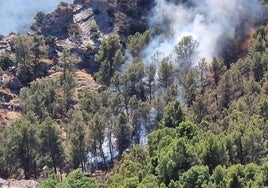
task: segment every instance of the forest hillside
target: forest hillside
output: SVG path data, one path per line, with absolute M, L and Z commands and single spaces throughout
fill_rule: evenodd
M 11 185 L 14 180 L 28 180 L 43 188 L 60 187 L 121 187 L 154 188 L 228 187 L 232 188 L 247 187 L 268 187 L 268 49 L 267 1 L 254 0 L 229 2 L 225 0 L 216 3 L 212 0 L 129 0 L 75 0 L 72 4 L 61 2 L 54 12 L 46 14 L 39 11 L 28 33 L 24 35 L 13 33 L 0 37 L 0 173 L 0 186 Z

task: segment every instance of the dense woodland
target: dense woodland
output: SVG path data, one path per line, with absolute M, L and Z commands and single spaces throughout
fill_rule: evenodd
M 229 57 L 215 57 L 209 62 L 202 57 L 197 63 L 192 62 L 200 43 L 191 36 L 186 36 L 175 46 L 172 57 L 159 58 L 161 52 L 152 57 L 150 63 L 143 63 L 142 52 L 151 39 L 163 31 L 157 29 L 127 36 L 127 42 L 122 42 L 118 36 L 112 34 L 102 39 L 98 51 L 95 56 L 95 61 L 99 63 L 99 69 L 94 70 L 94 80 L 103 86 L 97 90 L 77 90 L 76 76 L 78 57 L 67 49 L 63 50 L 55 67 L 57 73 L 52 75 L 46 71 L 44 59 L 49 59 L 49 50 L 53 44 L 53 38 L 40 36 L 18 35 L 15 40 L 13 52 L 0 57 L 1 73 L 9 72 L 18 78 L 23 86 L 19 92 L 21 116 L 9 125 L 0 127 L 0 177 L 33 179 L 39 177 L 43 167 L 47 166 L 53 169 L 52 175 L 40 184 L 41 188 L 58 187 L 137 187 L 144 188 L 167 187 L 171 188 L 212 187 L 228 187 L 232 188 L 247 187 L 268 187 L 268 39 L 268 30 L 265 24 L 255 29 L 246 52 L 238 49 Z M 106 174 L 101 178 L 93 177 L 95 170 L 100 170 Z M 239 48 L 241 41 L 232 41 L 235 47 Z M 92 159 L 99 159 L 96 165 Z M 69 174 L 62 179 L 62 174 Z

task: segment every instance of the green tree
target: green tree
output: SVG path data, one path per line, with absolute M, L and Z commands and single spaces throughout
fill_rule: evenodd
M 9 69 L 13 64 L 14 66 L 14 63 L 11 57 L 11 54 L 7 52 L 5 52 L 5 53 L 1 55 L 0 60 L 0 68 L 4 71 L 10 70 Z
M 62 117 L 66 117 L 67 114 L 70 109 L 71 109 L 72 99 L 74 92 L 76 84 L 75 75 L 74 73 L 75 69 L 78 59 L 76 55 L 70 53 L 68 50 L 64 49 L 60 58 L 59 63 L 60 71 L 61 69 L 62 73 L 59 78 L 60 83 L 62 91 L 61 94 L 62 94 L 62 98 L 59 100 L 59 104 L 60 108 L 58 109 L 60 112 L 60 116 Z
M 26 84 L 35 79 L 39 77 L 44 76 L 48 73 L 47 72 L 46 68 L 42 65 L 41 58 L 46 58 L 47 56 L 48 49 L 43 37 L 36 35 L 32 36 L 34 37 L 23 35 L 21 35 L 16 38 L 14 45 L 15 59 L 17 67 L 16 68 L 16 75 L 23 84 Z
M 61 78 L 56 78 L 46 79 L 46 82 L 42 79 L 32 82 L 29 89 L 26 87 L 21 89 L 20 94 L 21 102 L 21 106 L 23 114 L 27 114 L 29 112 L 33 112 L 43 121 L 46 117 L 50 116 L 51 118 L 58 119 L 62 118 L 67 116 L 67 112 L 71 109 L 72 106 L 75 83 L 74 79 L 73 74 L 66 74 L 66 79 L 61 82 Z
M 31 41 L 29 37 L 25 36 L 18 36 L 16 39 L 14 46 L 15 50 L 16 58 L 18 64 L 20 64 L 25 65 L 26 64 L 27 60 L 29 60 L 31 45 Z
M 215 135 L 211 133 L 209 133 L 205 135 L 205 138 L 207 139 L 204 140 L 202 156 L 203 164 L 209 167 L 210 174 L 218 165 L 223 165 L 227 164 L 228 158 L 228 154 L 226 149 L 225 140 L 221 138 L 223 136 L 221 135 Z
M 265 72 L 265 67 L 263 67 L 267 65 L 264 65 L 263 65 L 260 59 L 258 58 L 254 58 L 253 62 L 254 61 L 256 62 L 252 63 L 252 68 L 251 68 L 256 82 L 257 82 L 261 81 L 263 77 Z M 266 62 L 264 63 L 266 64 Z
M 201 89 L 201 93 L 203 94 L 205 90 L 205 87 L 210 84 L 212 84 L 209 82 L 211 82 L 209 77 L 210 75 L 208 63 L 206 62 L 205 58 L 202 58 L 198 63 L 197 67 L 198 79 L 197 78 L 198 82 L 198 85 Z
M 65 181 L 68 186 L 66 187 L 75 188 L 79 188 L 77 187 L 84 188 L 96 188 L 97 186 L 94 180 L 86 176 L 86 174 L 82 173 L 81 169 L 76 169 L 68 175 L 66 180 Z
M 88 150 L 88 146 L 86 137 L 87 135 L 83 117 L 82 118 L 82 114 L 79 110 L 73 114 L 73 115 L 71 119 L 69 131 L 70 133 L 68 141 L 69 141 L 71 166 L 74 170 L 80 167 L 82 171 L 85 171 L 85 166 L 87 159 Z
M 40 148 L 41 156 L 43 157 L 48 156 L 49 160 L 45 161 L 48 163 L 50 160 L 55 173 L 57 173 L 57 167 L 61 169 L 63 168 L 64 158 L 64 154 L 60 138 L 60 133 L 57 127 L 57 126 L 53 120 L 49 118 L 47 118 L 41 123 L 40 128 L 39 138 L 40 140 Z
M 233 120 L 231 120 L 228 131 L 229 133 L 227 136 L 227 147 L 229 158 L 232 163 L 237 163 L 246 164 L 252 162 L 259 164 L 261 159 L 265 156 L 266 148 L 261 146 L 264 145 L 264 140 L 266 140 L 265 135 L 263 130 L 267 130 L 266 126 L 263 119 L 258 116 L 248 116 L 240 112 L 234 113 L 233 111 L 232 115 Z
M 219 96 L 218 101 L 219 109 L 228 108 L 229 105 L 233 97 L 233 86 L 234 88 L 232 77 L 230 70 L 229 70 L 227 71 L 226 71 L 221 80 L 219 83 L 218 90 Z
M 61 117 L 66 117 L 66 116 L 68 112 L 72 107 L 73 99 L 74 94 L 76 85 L 76 79 L 74 74 L 69 72 L 67 74 L 66 72 L 65 79 L 63 80 L 61 80 L 62 85 L 61 83 L 62 92 L 61 90 L 62 97 L 60 101 L 59 102 L 60 107 L 61 107 L 60 111 Z
M 28 180 L 31 176 L 36 170 L 35 162 L 36 160 L 38 144 L 36 135 L 36 125 L 32 122 L 23 117 L 14 122 L 13 124 L 5 128 L 5 132 L 4 135 L 7 135 L 6 140 L 4 144 L 5 150 L 4 156 L 3 156 L 5 161 L 8 162 L 8 166 L 14 168 L 10 171 L 14 173 L 15 169 L 22 168 L 24 172 L 24 178 Z
M 43 89 L 41 88 L 45 87 L 46 84 L 45 84 L 40 81 L 36 81 L 31 84 L 30 88 L 22 88 L 20 92 L 21 104 L 22 112 L 23 114 L 27 114 L 28 112 L 32 112 L 36 114 L 40 119 L 45 119 L 46 115 L 46 113 L 44 105 L 44 100 L 45 96 L 44 95 L 45 93 Z
M 176 100 L 177 101 L 170 102 L 164 109 L 163 117 L 160 122 L 160 126 L 163 127 L 172 127 L 174 128 L 178 126 L 184 119 L 184 115 L 182 109 L 180 105 L 180 102 Z
M 132 125 L 132 135 L 134 143 L 135 144 L 140 144 L 141 139 L 142 135 L 146 130 L 147 126 L 149 122 L 149 107 L 148 103 L 135 100 L 137 98 L 131 98 L 130 101 L 131 110 L 130 117 L 130 122 Z
M 83 115 L 88 114 L 93 114 L 97 113 L 100 108 L 101 104 L 100 106 L 99 96 L 98 93 L 94 91 L 87 90 L 83 92 L 82 92 L 79 97 L 80 97 L 81 110 L 86 112 L 84 113 L 83 114 Z
M 201 187 L 206 187 L 209 180 L 209 170 L 207 166 L 192 166 L 187 172 L 183 173 L 181 177 L 180 178 L 180 182 L 183 186 L 184 187 L 190 188 Z
M 91 131 L 91 136 L 92 138 L 94 143 L 96 143 L 96 147 L 98 148 L 100 155 L 102 158 L 105 165 L 106 165 L 106 160 L 103 148 L 103 145 L 105 137 L 105 124 L 103 116 L 98 112 L 95 114 L 94 115 L 89 123 L 89 127 Z
M 22 83 L 26 83 L 32 80 L 33 72 L 33 63 L 30 57 L 30 51 L 32 47 L 32 41 L 29 37 L 25 36 L 18 36 L 15 41 L 14 48 L 17 65 L 16 73 L 19 79 Z
M 151 63 L 151 64 L 147 66 L 145 71 L 146 79 L 146 85 L 149 91 L 148 90 L 149 96 L 149 100 L 150 104 L 153 97 L 155 82 L 156 69 L 156 65 L 153 63 Z
M 177 136 L 186 138 L 187 139 L 192 139 L 198 134 L 199 130 L 199 128 L 193 123 L 189 121 L 187 121 L 183 122 L 179 123 L 179 124 L 176 128 Z
M 216 188 L 226 187 L 226 182 L 227 170 L 224 166 L 220 166 L 220 165 L 216 167 L 213 171 L 213 173 L 210 178 L 210 182 L 214 184 Z
M 173 180 L 175 181 L 179 179 L 179 174 L 185 171 L 191 167 L 192 165 L 196 163 L 196 159 L 193 158 L 193 154 L 190 150 L 190 146 L 185 138 L 180 138 L 178 139 L 171 139 L 170 144 L 166 143 L 165 147 L 161 150 L 158 150 L 159 154 L 156 159 L 157 163 L 157 165 L 155 169 L 155 173 L 157 174 L 159 182 L 162 182 L 169 186 L 170 181 Z
M 173 83 L 167 90 L 165 96 L 163 98 L 164 105 L 166 105 L 170 102 L 174 101 L 178 98 L 179 94 L 178 87 L 177 85 Z
M 177 62 L 178 62 L 182 73 L 184 72 L 188 72 L 192 66 L 196 53 L 199 44 L 196 40 L 195 41 L 191 35 L 187 35 L 189 36 L 184 36 L 181 40 L 175 47 L 175 52 L 177 56 Z
M 63 182 L 60 182 L 60 179 L 58 175 L 54 174 L 50 175 L 47 179 L 41 182 L 39 186 L 41 188 L 82 188 L 96 188 L 97 186 L 95 181 L 91 178 L 87 177 L 87 175 L 83 173 L 82 172 L 80 169 L 75 169 L 77 170 L 72 171 Z
M 147 175 L 143 178 L 142 182 L 138 185 L 138 188 L 153 188 L 158 187 L 157 177 L 151 174 L 148 175 Z
M 146 157 L 148 156 L 148 152 L 147 149 L 141 146 L 136 146 L 128 153 L 124 153 L 122 158 L 121 161 L 122 162 L 116 173 L 115 171 L 108 174 L 107 177 L 105 184 L 108 187 L 112 187 L 116 188 L 118 187 L 122 188 L 127 187 L 137 187 L 140 182 L 142 182 L 143 179 L 147 173 L 148 172 L 147 163 Z
M 267 187 L 268 185 L 268 175 L 267 177 L 268 171 L 268 162 L 266 162 L 261 166 L 259 178 L 257 179 L 257 183 L 259 187 Z
M 118 67 L 124 63 L 125 59 L 122 53 L 122 47 L 120 43 L 119 37 L 115 35 L 110 35 L 109 37 L 103 40 L 102 41 L 97 54 L 96 53 L 95 60 L 99 62 L 100 62 L 100 67 L 99 71 L 95 74 L 97 81 L 103 84 L 109 85 L 112 77 L 114 73 L 118 68 Z
M 176 133 L 174 130 L 174 128 L 164 127 L 166 128 L 156 130 L 149 134 L 148 137 L 149 151 L 150 157 L 153 157 L 157 155 L 159 150 L 162 150 L 171 143 L 173 138 L 175 138 L 176 134 Z M 151 161 L 155 164 L 158 164 L 153 160 Z M 155 165 L 152 166 L 156 167 Z
M 56 174 L 50 174 L 48 178 L 40 183 L 39 187 L 42 188 L 55 188 L 58 183 L 60 183 L 60 177 Z
M 186 101 L 186 105 L 189 107 L 191 107 L 195 98 L 199 91 L 198 90 L 197 77 L 197 73 L 195 69 L 189 69 L 188 72 L 183 75 L 181 79 L 181 84 L 183 88 L 183 94 Z
M 141 54 L 146 45 L 148 44 L 151 37 L 151 34 L 149 30 L 148 30 L 143 33 L 142 34 L 137 32 L 135 34 L 128 37 L 127 48 L 130 53 L 134 58 L 134 62 L 137 62 L 141 60 L 142 56 L 142 54 Z
M 37 64 L 39 60 L 43 57 L 46 57 L 47 55 L 48 49 L 45 43 L 45 41 L 43 37 L 38 35 L 34 35 L 33 39 L 32 40 L 33 42 L 31 50 L 33 55 L 34 55 L 34 63 Z
M 66 80 L 67 73 L 73 73 L 75 69 L 76 65 L 78 61 L 78 57 L 76 55 L 72 54 L 66 49 L 64 49 L 60 57 L 59 62 L 59 69 L 63 72 L 62 79 L 62 80 Z
M 219 60 L 214 57 L 211 63 L 211 67 L 210 68 L 212 72 L 212 75 L 214 79 L 215 84 L 218 85 L 218 84 L 220 80 L 221 75 L 225 72 L 225 69 L 223 60 L 219 59 L 221 60 Z
M 74 130 L 70 137 L 71 141 L 71 151 L 72 167 L 75 169 L 81 166 L 81 167 L 84 172 L 85 167 L 85 163 L 87 159 L 87 151 L 85 145 L 85 133 L 82 125 L 80 123 Z
M 260 26 L 254 34 L 253 36 L 255 40 L 254 41 L 253 45 L 251 46 L 249 50 L 249 54 L 250 56 L 254 56 L 257 53 L 261 53 L 265 52 L 266 46 L 266 38 L 267 32 L 265 30 L 264 26 Z
M 259 107 L 259 111 L 261 116 L 267 121 L 268 119 L 268 98 L 266 97 L 262 99 L 261 99 Z
M 115 128 L 115 133 L 116 143 L 119 155 L 120 157 L 124 151 L 130 146 L 131 142 L 131 129 L 129 125 L 127 123 L 127 118 L 125 114 L 123 113 L 121 113 L 118 118 L 118 122 Z
M 258 165 L 253 163 L 248 163 L 250 164 L 246 164 L 244 168 L 244 179 L 247 188 L 248 187 L 252 187 L 256 186 L 256 182 L 258 178 L 258 175 L 262 172 L 259 170 L 261 170 L 259 166 Z
M 143 82 L 144 74 L 144 65 L 142 62 L 138 62 L 138 63 L 131 64 L 128 69 L 125 75 L 129 86 L 129 96 L 131 96 L 135 95 L 138 99 L 145 100 L 145 96 Z
M 243 165 L 239 164 L 231 166 L 228 170 L 227 179 L 227 181 L 228 187 L 233 188 L 242 188 L 244 187 L 246 182 L 243 180 L 244 174 L 244 169 Z
M 118 130 L 118 122 L 120 119 L 120 117 L 123 113 L 124 115 L 123 102 L 123 98 L 121 94 L 117 93 L 110 93 L 109 91 L 109 95 L 105 98 L 108 98 L 108 107 L 104 116 L 106 117 L 107 136 L 110 153 L 111 158 L 112 162 L 114 158 L 114 138 L 117 138 L 116 133 Z M 123 128 L 123 131 L 120 133 L 124 133 L 123 132 L 127 135 L 130 134 L 130 130 L 127 129 L 130 127 L 124 127 L 125 123 L 121 128 Z M 127 136 L 127 141 L 129 138 L 131 141 L 131 138 Z
M 198 95 L 195 99 L 195 101 L 193 101 L 192 107 L 191 107 L 193 111 L 194 121 L 197 123 L 201 123 L 203 118 L 207 115 L 209 114 L 208 108 L 207 105 L 205 96 L 201 95 Z
M 174 81 L 174 72 L 172 63 L 170 62 L 168 58 L 165 58 L 161 61 L 160 66 L 158 72 L 158 77 L 160 86 L 161 86 L 166 89 L 170 86 L 171 86 Z

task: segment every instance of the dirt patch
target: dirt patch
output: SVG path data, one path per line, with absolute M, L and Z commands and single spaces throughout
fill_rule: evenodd
M 77 71 L 76 74 L 76 78 L 78 82 L 81 81 L 85 81 L 93 83 L 95 83 L 95 81 L 92 75 L 87 73 L 83 71 Z
M 18 118 L 21 114 L 18 112 L 12 111 L 1 109 L 0 110 L 0 126 L 3 126 L 11 123 Z
M 92 75 L 87 73 L 83 71 L 77 71 L 76 74 L 77 90 L 77 92 L 83 91 L 83 90 L 87 89 L 95 91 L 97 91 L 103 88 L 104 86 L 100 84 L 96 83 Z

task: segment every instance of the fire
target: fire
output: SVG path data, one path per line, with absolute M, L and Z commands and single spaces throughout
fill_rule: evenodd
M 246 54 L 248 51 L 249 46 L 254 42 L 254 40 L 253 36 L 256 30 L 256 28 L 252 28 L 252 26 L 248 31 L 245 36 L 245 40 L 243 40 L 240 46 L 240 47 L 242 54 Z

